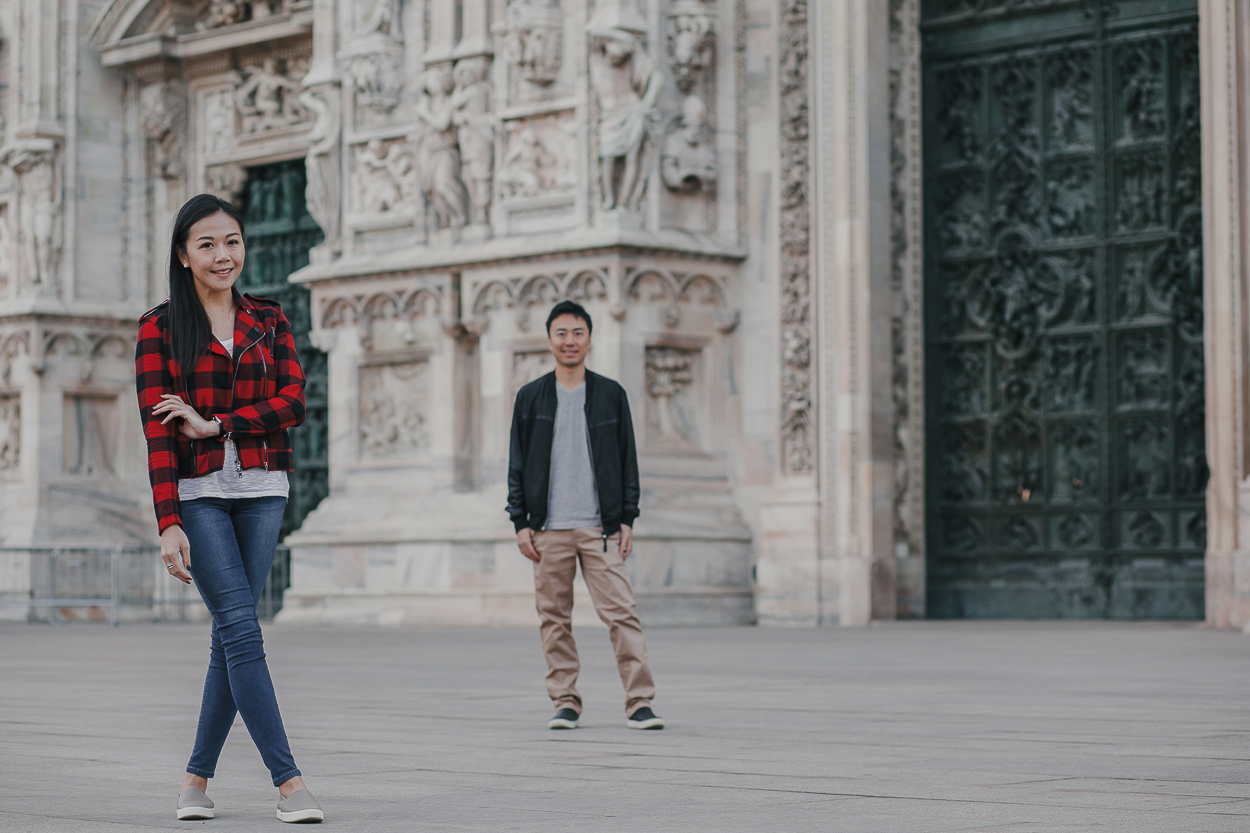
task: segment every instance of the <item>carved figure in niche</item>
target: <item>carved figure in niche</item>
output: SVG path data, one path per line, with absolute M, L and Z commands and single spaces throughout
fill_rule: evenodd
M 398 0 L 358 0 L 356 22 L 352 30 L 352 36 L 358 38 L 376 34 L 390 36 L 397 33 L 399 16 Z
M 0 212 L 0 276 L 9 276 L 12 271 L 12 236 L 10 228 L 10 215 L 7 205 Z
M 61 245 L 57 220 L 60 213 L 60 196 L 56 166 L 56 147 L 52 140 L 26 140 L 5 152 L 3 161 L 14 170 L 18 181 L 18 209 L 20 234 L 26 269 L 26 279 L 33 284 L 40 284 L 51 281 Z
M 265 58 L 261 67 L 253 70 L 246 82 L 239 87 L 235 96 L 236 105 L 243 119 L 243 133 L 254 133 L 295 124 L 305 119 L 305 113 L 298 101 L 298 83 L 280 73 L 277 59 L 270 56 Z
M 362 457 L 376 459 L 418 456 L 428 451 L 429 440 L 424 411 L 427 406 L 429 390 L 427 366 L 425 362 L 410 362 L 400 364 L 363 368 L 360 377 L 360 420 L 359 425 Z
M 455 90 L 451 98 L 452 121 L 456 128 L 464 184 L 467 188 L 470 211 L 470 222 L 477 225 L 488 225 L 494 158 L 494 123 L 492 115 L 492 88 L 487 79 L 489 60 L 485 57 L 473 57 L 458 61 L 454 69 Z
M 241 164 L 235 163 L 212 166 L 206 169 L 205 174 L 206 186 L 209 192 L 223 198 L 232 203 L 237 201 L 242 192 L 247 180 L 247 171 Z
M 504 22 L 495 26 L 495 31 L 502 36 L 503 56 L 509 68 L 509 77 L 542 87 L 549 85 L 557 78 L 561 64 L 563 20 L 557 0 L 511 0 L 506 9 Z
M 601 114 L 598 123 L 598 151 L 603 208 L 609 210 L 619 207 L 635 209 L 641 201 L 645 186 L 643 152 L 655 130 L 656 102 L 663 82 L 661 74 L 635 34 L 618 26 L 600 28 L 591 26 L 592 43 L 590 69 L 591 83 L 597 95 Z
M 326 84 L 304 90 L 300 95 L 300 103 L 315 115 L 315 121 L 310 136 L 310 146 L 306 159 L 306 188 L 305 195 L 308 211 L 324 232 L 323 250 L 333 253 L 340 251 L 340 230 L 341 169 L 339 153 L 341 125 L 340 90 L 337 84 Z
M 461 159 L 453 116 L 451 94 L 455 88 L 450 66 L 444 65 L 427 69 L 423 75 L 424 94 L 417 106 L 416 114 L 420 122 L 416 135 L 418 178 L 421 191 L 433 210 L 437 228 L 465 226 L 467 194 L 461 178 Z
M 204 149 L 207 154 L 229 152 L 232 148 L 233 126 L 233 98 L 229 90 L 220 90 L 204 96 Z
M 186 101 L 177 86 L 168 80 L 145 86 L 140 93 L 140 108 L 142 128 L 145 136 L 152 144 L 152 171 L 159 176 L 178 179 L 184 174 L 183 153 L 183 133 L 186 121 Z
M 709 187 L 716 182 L 717 172 L 715 153 L 705 119 L 705 105 L 698 95 L 690 95 L 683 101 L 682 116 L 665 140 L 661 157 L 661 175 L 665 186 L 674 191 L 690 192 Z
M 697 0 L 678 0 L 669 18 L 668 47 L 675 83 L 683 93 L 691 93 L 701 71 L 708 65 L 715 40 L 714 23 L 714 13 Z
M 357 150 L 355 162 L 355 210 L 366 213 L 382 213 L 407 207 L 407 194 L 403 184 L 412 170 L 412 161 L 409 149 L 405 142 L 395 142 L 388 146 L 378 139 L 373 139 L 364 147 Z
M 0 397 L 0 470 L 12 470 L 18 467 L 20 460 L 20 438 L 21 434 L 20 411 L 20 398 L 16 396 Z
M 673 397 L 694 381 L 691 351 L 666 348 L 648 348 L 646 352 L 646 389 L 653 402 L 653 411 L 656 422 L 656 436 L 648 438 L 652 445 L 671 448 L 688 447 L 693 442 L 678 425 L 673 406 Z
M 195 25 L 201 31 L 239 23 L 251 18 L 250 4 L 239 0 L 211 0 L 207 15 Z
M 503 160 L 500 175 L 500 184 L 505 194 L 512 197 L 523 196 L 533 196 L 539 193 L 541 186 L 540 171 L 548 161 L 549 155 L 539 142 L 536 131 L 531 124 L 526 124 L 515 136 L 508 151 Z
M 402 53 L 392 49 L 384 50 L 364 49 L 344 58 L 345 73 L 351 80 L 357 95 L 357 103 L 361 107 L 381 113 L 385 113 L 395 108 L 399 102 L 401 86 L 400 78 Z

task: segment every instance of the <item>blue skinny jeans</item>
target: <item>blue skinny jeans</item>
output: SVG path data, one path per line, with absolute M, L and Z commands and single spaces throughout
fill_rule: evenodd
M 290 750 L 265 657 L 257 606 L 273 560 L 286 501 L 282 496 L 233 499 L 201 498 L 182 503 L 183 527 L 190 543 L 191 573 L 198 590 L 212 616 L 211 650 L 195 743 L 186 772 L 212 779 L 221 750 L 238 712 L 241 716 L 276 786 L 300 774 Z

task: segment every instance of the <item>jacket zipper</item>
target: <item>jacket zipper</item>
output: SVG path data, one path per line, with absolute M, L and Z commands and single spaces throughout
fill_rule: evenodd
M 587 448 L 592 470 L 592 477 L 594 481 L 596 498 L 598 503 L 599 497 L 597 472 L 590 434 L 591 428 L 590 410 L 591 402 L 589 385 L 587 379 L 586 402 L 584 408 Z M 601 529 L 603 540 L 603 550 L 606 554 L 608 550 L 607 544 L 608 536 L 602 525 L 603 521 L 603 508 L 600 501 L 599 509 L 601 518 Z
M 231 398 L 230 405 L 233 409 L 233 401 L 235 385 L 237 380 L 237 372 L 242 359 L 246 352 L 258 344 L 266 336 L 263 331 L 262 334 L 254 341 L 243 348 L 239 354 L 240 362 L 234 362 L 232 361 L 234 365 L 232 373 Z M 239 477 L 243 477 L 243 471 L 237 445 L 236 443 L 236 456 L 235 465 L 237 473 Z M 264 360 L 263 351 L 259 351 L 262 363 L 263 377 L 266 375 L 265 370 L 266 365 Z M 267 461 L 267 447 L 266 445 L 265 458 L 265 465 L 266 471 L 268 470 Z

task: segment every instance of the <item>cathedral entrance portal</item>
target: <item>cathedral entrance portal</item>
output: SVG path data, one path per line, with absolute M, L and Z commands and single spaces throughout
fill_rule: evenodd
M 1195 0 L 1046 0 L 1024 4 L 994 0 L 924 0 L 925 244 L 928 552 L 927 611 L 933 617 L 1116 618 L 1203 618 L 1206 485 L 1199 70 Z

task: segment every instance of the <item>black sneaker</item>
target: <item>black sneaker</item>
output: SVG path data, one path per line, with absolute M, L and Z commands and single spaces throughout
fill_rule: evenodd
M 561 708 L 548 723 L 548 729 L 574 729 L 578 727 L 579 714 L 571 708 Z
M 663 719 L 654 714 L 650 707 L 644 707 L 638 709 L 631 715 L 627 718 L 627 724 L 629 728 L 640 729 L 661 729 L 665 726 Z

